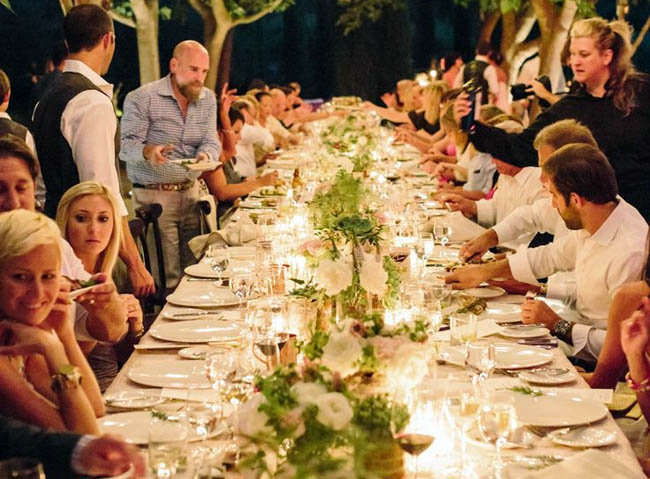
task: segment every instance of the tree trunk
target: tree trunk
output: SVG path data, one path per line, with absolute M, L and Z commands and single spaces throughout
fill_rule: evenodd
M 210 68 L 205 81 L 205 87 L 215 90 L 217 83 L 217 79 L 218 71 L 224 44 L 228 33 L 232 28 L 230 24 L 223 24 L 217 20 L 217 27 L 215 32 L 210 39 L 206 39 L 206 47 L 210 56 Z
M 225 39 L 218 68 L 217 81 L 215 91 L 218 93 L 222 91 L 224 84 L 229 83 L 230 79 L 231 63 L 232 52 L 233 46 L 234 28 L 231 28 L 228 32 Z
M 158 40 L 159 20 L 158 12 L 159 8 L 159 0 L 132 0 L 131 4 L 135 15 L 140 79 L 140 84 L 147 84 L 160 78 L 160 64 Z
M 547 75 L 551 80 L 553 87 L 557 89 L 562 71 L 561 55 L 568 37 L 568 33 L 577 12 L 577 3 L 573 0 L 566 0 L 561 8 L 555 7 L 550 0 L 544 0 L 543 8 L 539 8 L 535 5 L 542 2 L 533 1 L 533 6 L 536 10 L 539 20 L 541 36 L 540 55 L 540 75 Z
M 501 17 L 501 13 L 497 10 L 488 14 L 485 18 L 482 23 L 481 28 L 478 39 L 477 44 L 484 43 L 490 44 L 491 40 L 492 34 L 498 22 Z

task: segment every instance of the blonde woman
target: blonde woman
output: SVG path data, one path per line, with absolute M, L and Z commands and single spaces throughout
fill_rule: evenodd
M 414 146 L 424 153 L 431 149 L 435 143 L 443 138 L 445 134 L 440 125 L 441 107 L 441 102 L 443 95 L 449 90 L 445 81 L 436 81 L 426 86 L 422 91 L 422 109 L 408 112 L 408 118 L 409 122 L 407 125 L 396 127 L 397 139 L 408 143 Z
M 104 411 L 98 384 L 75 338 L 71 310 L 67 294 L 59 291 L 61 276 L 61 251 L 59 230 L 53 221 L 41 214 L 22 209 L 0 214 L 0 319 L 0 340 L 2 346 L 15 346 L 20 355 L 0 356 L 0 414 L 11 416 L 40 427 L 89 434 L 99 433 L 95 414 L 102 415 Z
M 86 181 L 73 186 L 62 197 L 58 206 L 56 220 L 62 235 L 69 243 L 89 274 L 103 273 L 110 278 L 118 255 L 121 238 L 121 224 L 116 201 L 109 189 L 100 183 L 92 181 Z M 84 342 L 84 350 L 91 351 L 89 361 L 97 377 L 102 391 L 108 387 L 118 372 L 117 359 L 112 346 L 106 343 L 98 344 L 92 341 Z M 125 334 L 129 326 L 136 335 L 142 331 L 142 311 L 136 298 L 128 293 L 120 295 L 125 308 L 128 324 L 123 315 L 115 314 L 115 327 L 121 328 L 121 337 Z
M 631 62 L 630 29 L 626 23 L 619 21 L 608 22 L 600 17 L 575 21 L 570 33 L 569 62 L 574 74 L 574 80 L 580 87 L 575 92 L 568 94 L 537 117 L 533 123 L 520 134 L 508 134 L 494 127 L 490 127 L 481 122 L 476 122 L 472 131 L 471 141 L 478 150 L 490 153 L 501 160 L 517 166 L 536 166 L 537 158 L 533 143 L 536 134 L 547 125 L 563 119 L 575 119 L 591 130 L 600 148 L 604 152 L 615 171 L 620 193 L 625 200 L 637 208 L 646 219 L 650 218 L 650 154 L 650 139 L 648 132 L 650 105 L 650 81 L 647 75 L 636 72 Z M 459 120 L 470 112 L 466 95 L 455 102 L 456 116 Z

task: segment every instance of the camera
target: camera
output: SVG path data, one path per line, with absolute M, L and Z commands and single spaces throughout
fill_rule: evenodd
M 533 88 L 525 84 L 521 83 L 519 84 L 513 84 L 510 90 L 512 98 L 512 101 L 522 100 L 531 96 L 534 96 Z M 549 77 L 544 75 L 537 78 L 536 80 L 540 82 L 544 87 L 544 88 L 550 92 L 552 92 L 552 88 L 551 83 Z M 545 100 L 540 99 L 540 105 L 545 108 L 551 105 Z
M 470 130 L 474 123 L 478 118 L 483 93 L 481 83 L 476 78 L 472 78 L 465 83 L 462 87 L 463 92 L 468 93 L 468 100 L 471 106 L 468 114 L 461 119 L 461 129 L 466 132 Z

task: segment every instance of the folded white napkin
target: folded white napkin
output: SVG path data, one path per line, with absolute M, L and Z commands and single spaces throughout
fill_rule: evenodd
M 444 219 L 451 228 L 450 241 L 458 242 L 463 241 L 468 241 L 485 232 L 486 229 L 474 222 L 468 219 L 460 212 L 456 211 L 447 215 Z
M 529 473 L 523 476 L 518 476 L 522 479 L 548 479 L 571 478 L 608 479 L 644 479 L 645 475 L 639 470 L 634 470 L 616 460 L 614 456 L 599 450 L 594 449 L 590 449 L 572 456 L 559 463 L 541 470 Z
M 248 216 L 242 216 L 241 220 L 236 222 L 231 222 L 223 229 L 208 234 L 197 236 L 191 239 L 188 244 L 192 252 L 196 258 L 202 257 L 209 246 L 213 244 L 232 246 L 239 246 L 257 239 L 260 234 L 260 227 L 252 222 Z
M 499 333 L 503 328 L 497 324 L 494 320 L 490 319 L 487 319 L 478 321 L 477 326 L 477 337 L 480 338 L 488 336 Z M 440 331 L 433 335 L 432 339 L 435 341 L 450 341 L 450 330 Z
M 163 388 L 160 394 L 162 398 L 184 400 L 195 402 L 208 402 L 217 400 L 217 393 L 211 389 L 190 389 L 192 390 L 185 389 Z

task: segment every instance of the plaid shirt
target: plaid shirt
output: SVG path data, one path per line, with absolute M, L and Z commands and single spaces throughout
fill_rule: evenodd
M 143 147 L 147 144 L 160 145 L 171 144 L 175 149 L 167 156 L 171 159 L 194 158 L 200 152 L 205 152 L 213 159 L 218 161 L 221 149 L 217 134 L 217 121 L 216 100 L 215 93 L 204 87 L 197 101 L 188 105 L 187 114 L 184 119 L 173 92 L 170 74 L 161 79 L 142 86 L 127 95 L 124 104 L 124 112 L 121 123 L 121 142 L 120 159 L 126 163 L 128 177 L 132 182 L 142 184 L 167 183 L 178 183 L 198 178 L 201 173 L 188 171 L 184 166 L 168 163 L 155 165 L 143 158 Z

